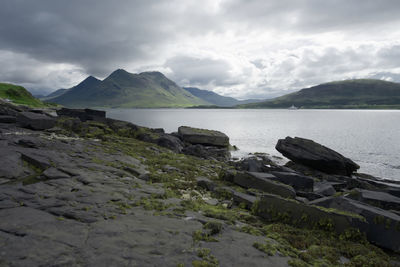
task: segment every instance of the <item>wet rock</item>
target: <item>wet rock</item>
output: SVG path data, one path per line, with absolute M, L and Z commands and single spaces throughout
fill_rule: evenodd
M 17 121 L 20 126 L 24 128 L 29 128 L 35 130 L 43 130 L 51 128 L 55 126 L 56 122 L 56 120 L 46 115 L 34 113 L 32 112 L 19 112 L 17 116 Z
M 330 182 L 329 182 L 323 181 L 325 182 L 319 182 L 315 183 L 314 188 L 314 193 L 325 196 L 331 196 L 335 194 L 336 192 L 336 191 Z
M 362 230 L 362 231 L 366 229 L 367 225 L 362 218 L 356 215 L 346 214 L 342 214 L 338 212 L 324 210 L 315 206 L 309 205 L 292 200 L 285 199 L 276 195 L 266 194 L 261 197 L 261 199 L 255 205 L 254 211 L 258 215 L 270 221 L 277 221 L 292 224 L 299 226 L 313 228 L 317 227 L 327 230 L 333 230 L 338 233 L 342 233 L 347 229 L 356 227 Z
M 83 122 L 90 120 L 96 121 L 105 122 L 106 118 L 105 120 L 106 113 L 105 111 L 90 109 L 76 109 L 62 108 L 56 111 L 56 112 L 58 116 L 65 116 L 69 117 L 78 118 Z
M 16 123 L 16 117 L 14 116 L 4 115 L 0 115 L 0 123 Z
M 349 197 L 356 200 L 384 209 L 389 210 L 395 210 L 400 211 L 400 198 L 394 196 L 388 193 L 384 192 L 356 189 L 358 190 L 353 190 Z
M 260 190 L 269 193 L 278 195 L 287 198 L 295 198 L 296 194 L 293 188 L 290 186 L 273 181 L 272 179 L 276 179 L 276 177 L 271 174 L 254 172 L 238 172 L 235 176 L 233 182 L 236 184 L 246 188 L 252 188 Z
M 328 197 L 311 202 L 314 205 L 322 206 L 328 208 L 333 208 L 358 214 L 364 217 L 368 223 L 365 229 L 363 229 L 366 233 L 367 239 L 371 242 L 379 246 L 398 252 L 400 251 L 400 216 L 388 211 L 375 207 L 364 204 L 355 200 L 350 199 L 346 197 Z
M 343 175 L 350 175 L 360 167 L 351 160 L 332 150 L 311 140 L 297 137 L 293 138 L 287 137 L 284 139 L 280 139 L 275 148 L 286 157 L 293 161 L 327 173 Z
M 280 182 L 291 186 L 297 191 L 297 190 L 306 191 L 313 191 L 314 183 L 314 179 L 310 177 L 302 175 L 292 172 L 279 172 L 273 171 L 275 172 L 270 172 L 277 178 L 276 180 Z
M 189 127 L 185 126 L 178 127 L 178 132 L 181 137 L 182 141 L 192 144 L 198 144 L 211 146 L 224 147 L 229 147 L 229 137 L 223 133 L 218 131 L 209 130 Z
M 182 141 L 178 138 L 172 135 L 164 134 L 157 140 L 157 144 L 160 146 L 165 147 L 177 153 L 181 153 L 183 148 L 183 145 Z

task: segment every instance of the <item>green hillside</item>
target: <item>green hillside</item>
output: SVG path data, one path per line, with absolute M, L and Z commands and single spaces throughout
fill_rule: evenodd
M 238 100 L 232 97 L 228 97 L 220 95 L 214 92 L 197 88 L 193 87 L 184 87 L 182 88 L 189 92 L 193 95 L 202 99 L 207 102 L 208 102 L 212 105 L 210 106 L 199 106 L 199 108 L 215 108 L 215 106 L 220 107 L 232 107 L 236 105 L 243 104 L 253 103 L 257 102 L 261 102 L 261 100 L 254 99 L 242 100 Z
M 360 109 L 364 108 L 375 109 L 400 109 L 400 84 L 386 81 L 369 79 L 357 79 L 355 80 L 350 80 L 331 82 L 304 89 L 293 93 L 259 103 L 248 104 L 238 106 L 241 108 L 287 108 L 293 105 L 299 108 L 350 108 L 355 108 Z
M 51 99 L 51 101 L 60 104 L 71 107 L 117 107 L 128 108 L 137 107 L 141 108 L 162 107 L 187 107 L 197 105 L 205 105 L 210 104 L 178 86 L 159 72 L 145 72 L 138 74 L 129 73 L 119 68 L 102 81 L 91 76 L 87 78 L 82 82 L 61 95 Z
M 5 99 L 9 99 L 12 103 L 17 104 L 25 105 L 33 107 L 44 107 L 48 105 L 46 104 L 45 104 L 41 101 L 32 96 L 33 95 L 24 88 L 24 87 L 6 83 L 0 83 L 0 98 Z

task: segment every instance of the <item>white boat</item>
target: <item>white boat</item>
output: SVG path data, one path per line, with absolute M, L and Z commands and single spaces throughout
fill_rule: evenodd
M 292 106 L 287 109 L 294 110 L 299 109 L 295 106 L 293 104 Z

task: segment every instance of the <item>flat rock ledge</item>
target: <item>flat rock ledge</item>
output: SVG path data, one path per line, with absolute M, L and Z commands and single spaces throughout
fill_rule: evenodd
M 313 266 L 338 266 L 346 264 L 350 266 L 399 266 L 398 257 L 400 250 L 400 184 L 356 173 L 357 166 L 336 152 L 311 141 L 288 140 L 287 148 L 301 142 L 300 151 L 305 151 L 309 161 L 298 160 L 285 166 L 279 165 L 266 155 L 259 154 L 235 161 L 229 160 L 229 138 L 220 132 L 180 127 L 177 133 L 167 134 L 161 129 L 150 129 L 127 122 L 107 118 L 103 111 L 66 109 L 58 111 L 59 117 L 50 116 L 51 111 L 36 111 L 31 108 L 0 104 L 0 154 L 2 161 L 0 165 L 0 266 Z M 332 172 L 332 166 L 341 167 L 340 171 Z

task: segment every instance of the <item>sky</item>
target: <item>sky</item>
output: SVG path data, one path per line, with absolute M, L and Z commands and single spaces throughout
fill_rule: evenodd
M 24 86 L 35 94 L 47 94 L 59 88 L 70 88 L 90 75 L 103 79 L 116 69 L 121 68 L 134 73 L 146 71 L 160 71 L 181 86 L 192 86 L 241 99 L 250 98 L 269 98 L 322 83 L 337 80 L 360 78 L 372 78 L 400 82 L 400 1 L 396 0 L 178 0 L 70 0 L 66 1 L 44 0 L 2 0 L 0 4 L 0 82 L 9 82 Z

